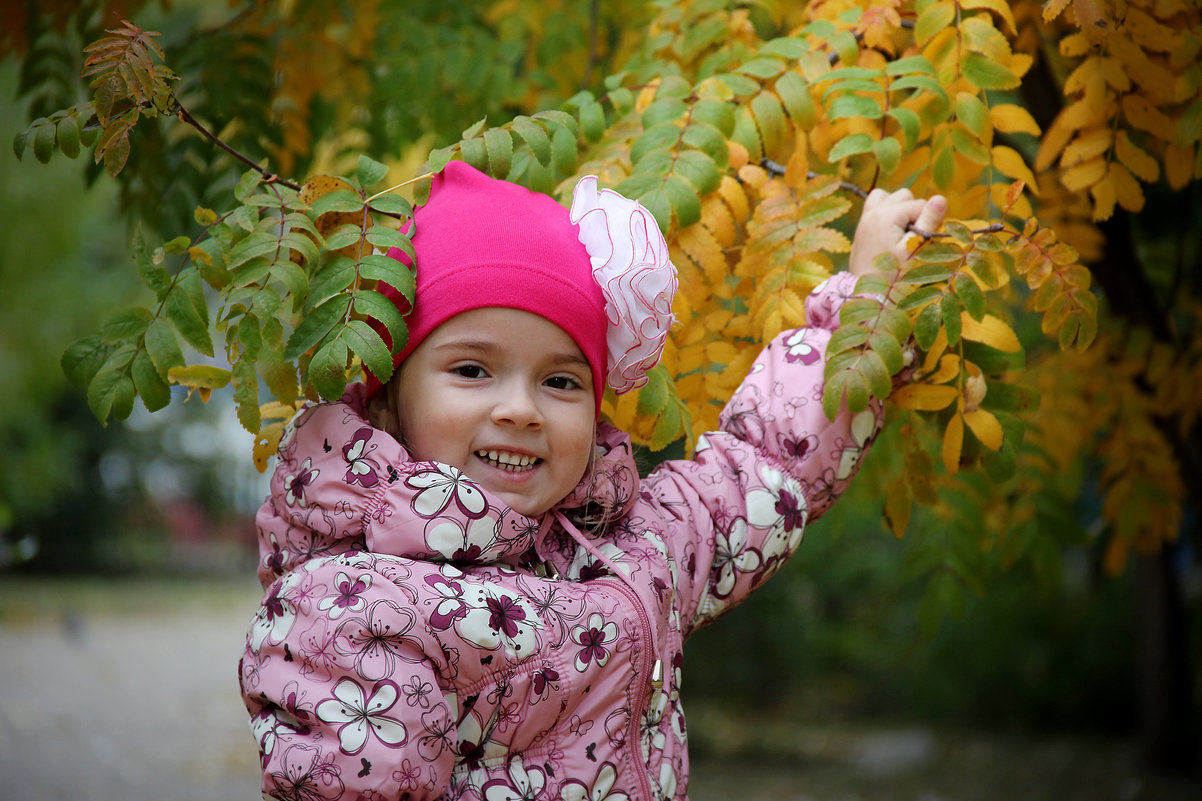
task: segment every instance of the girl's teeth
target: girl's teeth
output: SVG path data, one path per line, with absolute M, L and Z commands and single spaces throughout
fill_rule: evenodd
M 492 463 L 496 466 L 509 471 L 515 471 L 527 469 L 539 460 L 535 457 L 491 450 L 492 451 L 478 451 L 477 455 Z

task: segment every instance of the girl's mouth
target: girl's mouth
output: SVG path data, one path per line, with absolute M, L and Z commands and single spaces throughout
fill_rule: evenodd
M 486 463 L 495 468 L 510 472 L 526 472 L 538 466 L 542 459 L 530 455 L 494 450 L 479 450 L 474 452 L 476 456 Z

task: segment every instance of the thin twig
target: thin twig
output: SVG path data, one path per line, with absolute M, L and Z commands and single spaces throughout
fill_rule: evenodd
M 191 115 L 181 103 L 178 107 L 177 116 L 184 122 L 190 125 L 212 142 L 233 156 L 261 174 L 268 183 L 276 183 L 291 189 L 299 191 L 300 185 L 272 173 L 253 161 L 248 157 L 229 145 L 209 130 Z

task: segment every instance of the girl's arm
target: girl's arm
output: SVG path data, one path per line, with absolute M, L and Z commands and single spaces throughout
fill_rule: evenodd
M 905 261 L 907 226 L 928 234 L 938 228 L 947 207 L 945 198 L 915 199 L 907 189 L 890 194 L 876 189 L 866 201 L 853 246 L 849 272 L 836 274 L 806 298 L 807 327 L 782 333 L 768 344 L 720 416 L 719 429 L 700 438 L 694 460 L 667 462 L 645 480 L 643 496 L 659 507 L 669 551 L 680 566 L 679 597 L 686 629 L 695 628 L 730 609 L 781 567 L 801 543 L 806 522 L 819 518 L 845 490 L 883 423 L 883 409 L 878 401 L 854 416 L 844 407 L 832 422 L 822 409 L 826 347 L 839 322 L 839 309 L 854 293 L 858 276 L 870 272 L 876 255 L 888 251 Z

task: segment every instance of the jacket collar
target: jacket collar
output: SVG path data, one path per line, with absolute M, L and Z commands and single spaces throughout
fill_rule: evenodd
M 462 565 L 489 564 L 519 565 L 535 554 L 540 561 L 563 540 L 556 512 L 586 528 L 590 519 L 614 520 L 625 515 L 636 499 L 639 481 L 628 436 L 606 423 L 598 425 L 597 456 L 588 475 L 561 503 L 538 519 L 519 515 L 454 467 L 434 462 L 414 462 L 400 442 L 367 422 L 364 385 L 352 384 L 339 402 L 308 406 L 288 425 L 281 439 L 280 458 L 271 484 L 277 508 L 290 507 L 292 526 L 303 525 L 323 532 L 312 539 L 325 541 L 331 553 L 358 547 L 382 554 Z M 337 540 L 363 537 L 363 545 Z

